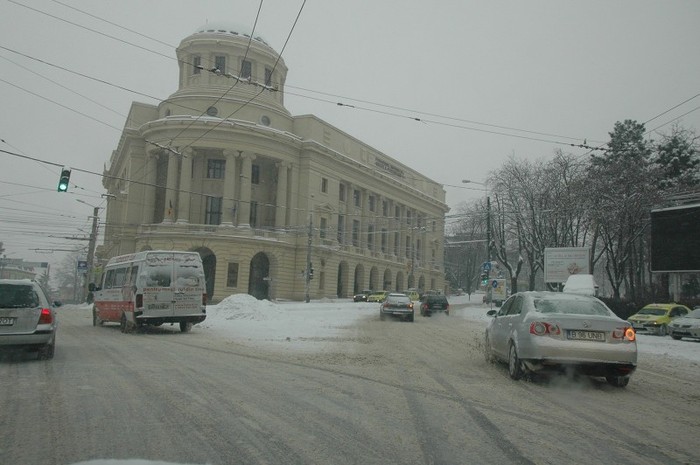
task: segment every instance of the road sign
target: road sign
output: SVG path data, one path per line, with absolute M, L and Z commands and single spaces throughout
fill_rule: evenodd
M 492 267 L 490 262 L 484 262 L 482 265 L 482 269 L 486 271 L 490 271 Z
M 493 280 L 492 282 L 492 286 L 493 288 L 497 288 L 499 283 L 498 284 L 498 280 Z

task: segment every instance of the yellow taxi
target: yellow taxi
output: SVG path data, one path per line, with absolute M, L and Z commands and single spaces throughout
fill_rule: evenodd
M 388 291 L 384 290 L 380 290 L 382 291 L 376 291 L 368 296 L 367 298 L 367 302 L 383 302 L 386 298 L 388 294 Z
M 642 334 L 646 333 L 664 336 L 668 333 L 668 327 L 671 321 L 676 318 L 685 316 L 690 312 L 689 308 L 683 305 L 673 303 L 661 304 L 653 303 L 645 306 L 635 314 L 629 317 L 628 320 L 632 325 L 636 332 Z
M 413 289 L 409 289 L 405 291 L 402 292 L 406 295 L 413 301 L 418 301 L 420 300 L 420 296 L 417 290 Z

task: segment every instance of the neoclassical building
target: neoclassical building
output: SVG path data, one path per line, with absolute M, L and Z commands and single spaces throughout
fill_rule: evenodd
M 104 245 L 98 251 L 101 260 L 122 254 L 151 249 L 198 251 L 204 260 L 209 298 L 214 302 L 236 293 L 248 293 L 259 298 L 301 300 L 305 298 L 347 297 L 362 289 L 443 289 L 445 284 L 443 262 L 444 218 L 447 211 L 443 186 L 312 115 L 292 116 L 284 105 L 284 87 L 287 71 L 284 61 L 261 37 L 252 37 L 233 27 L 209 24 L 183 40 L 176 52 L 179 64 L 179 89 L 158 106 L 133 102 L 118 145 L 105 168 L 103 183 L 108 192 Z M 307 282 L 304 273 L 309 262 L 314 276 Z

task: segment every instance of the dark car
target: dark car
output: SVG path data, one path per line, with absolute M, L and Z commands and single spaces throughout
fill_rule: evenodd
M 30 351 L 37 351 L 39 359 L 51 359 L 54 355 L 55 338 L 57 325 L 56 315 L 53 309 L 53 305 L 58 306 L 58 301 L 52 305 L 47 294 L 37 282 L 27 279 L 0 279 L 0 349 L 20 349 Z
M 420 308 L 420 312 L 421 316 L 431 316 L 432 313 L 439 312 L 443 312 L 447 315 L 449 315 L 449 303 L 445 295 L 437 294 L 424 294 L 421 299 Z
M 412 301 L 409 297 L 402 293 L 389 293 L 380 306 L 380 319 L 385 320 L 386 316 L 394 316 L 401 317 L 410 322 L 414 322 L 414 306 Z
M 353 301 L 356 302 L 365 302 L 368 300 L 368 296 L 374 292 L 371 290 L 363 290 L 353 296 Z

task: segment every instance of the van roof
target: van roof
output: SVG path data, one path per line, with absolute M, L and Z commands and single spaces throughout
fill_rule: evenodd
M 151 254 L 166 253 L 176 253 L 179 255 L 195 255 L 199 258 L 199 253 L 190 251 L 162 250 L 148 250 L 150 251 L 145 251 L 122 255 L 113 257 L 108 261 L 107 265 L 122 263 L 133 261 L 138 261 L 145 260 L 147 256 Z

